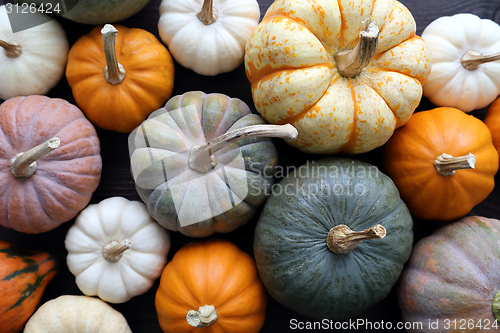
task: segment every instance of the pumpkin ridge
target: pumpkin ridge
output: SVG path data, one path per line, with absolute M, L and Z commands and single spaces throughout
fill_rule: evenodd
M 356 146 L 356 139 L 358 135 L 360 130 L 357 126 L 358 120 L 359 105 L 357 102 L 356 94 L 351 79 L 346 81 L 351 92 L 351 96 L 353 103 L 353 108 L 352 121 L 350 126 L 351 132 L 350 130 L 349 138 L 344 144 L 340 146 L 339 151 L 354 151 Z

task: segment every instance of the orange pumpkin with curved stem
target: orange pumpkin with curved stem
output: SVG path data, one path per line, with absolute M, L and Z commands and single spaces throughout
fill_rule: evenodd
M 154 35 L 142 29 L 107 25 L 103 28 L 97 26 L 89 34 L 82 37 L 73 45 L 69 52 L 66 76 L 76 102 L 89 119 L 97 126 L 104 129 L 120 132 L 130 132 L 144 121 L 150 113 L 161 107 L 172 94 L 174 77 L 174 64 L 169 52 L 158 40 Z
M 255 262 L 251 256 L 241 250 L 231 242 L 223 240 L 193 242 L 184 246 L 175 254 L 171 262 L 167 264 L 162 274 L 155 301 L 158 318 L 161 327 L 164 332 L 182 333 L 187 332 L 198 332 L 201 327 L 205 333 L 231 332 L 236 333 L 257 333 L 263 326 L 267 301 L 267 294 L 259 278 Z
M 494 177 L 499 167 L 499 155 L 492 142 L 492 137 L 488 128 L 482 121 L 455 108 L 442 107 L 414 114 L 407 124 L 397 131 L 385 146 L 384 161 L 386 173 L 391 177 L 412 214 L 419 218 L 431 220 L 450 220 L 464 216 L 476 205 L 486 198 L 494 189 Z

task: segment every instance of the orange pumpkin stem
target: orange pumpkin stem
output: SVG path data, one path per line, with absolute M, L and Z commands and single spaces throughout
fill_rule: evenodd
M 198 311 L 193 310 L 189 310 L 186 316 L 186 320 L 188 324 L 194 327 L 199 328 L 203 328 L 208 326 L 214 323 L 218 319 L 217 315 L 217 311 L 213 305 L 206 305 L 199 308 Z
M 371 22 L 371 17 L 370 17 L 363 21 L 358 42 L 355 48 L 338 52 L 336 56 L 337 66 L 338 69 L 341 74 L 346 77 L 354 77 L 360 74 L 363 69 L 368 66 L 376 53 L 378 45 L 379 29 L 377 25 L 373 22 Z
M 478 69 L 481 64 L 495 61 L 500 60 L 500 53 L 498 53 L 490 55 L 483 55 L 479 52 L 471 50 L 468 50 L 464 55 L 461 60 L 461 62 L 464 68 L 468 70 L 474 70 Z
M 25 178 L 29 177 L 33 175 L 37 169 L 37 161 L 52 151 L 60 146 L 60 138 L 54 137 L 43 143 L 23 153 L 23 152 L 17 154 L 11 159 L 10 164 L 11 173 L 16 177 L 21 178 Z
M 104 70 L 104 75 L 107 82 L 114 85 L 119 84 L 123 82 L 126 72 L 122 65 L 118 63 L 117 59 L 115 46 L 116 44 L 116 38 L 118 31 L 113 25 L 106 24 L 101 31 L 105 56 L 107 65 Z
M 0 47 L 4 48 L 5 53 L 7 57 L 12 58 L 16 58 L 20 56 L 22 52 L 22 48 L 21 45 L 16 42 L 11 42 L 9 43 L 2 40 L 0 40 Z
M 361 231 L 354 231 L 346 225 L 342 224 L 331 228 L 327 236 L 326 242 L 329 249 L 333 252 L 339 254 L 345 254 L 350 252 L 356 248 L 363 240 L 378 239 L 384 238 L 386 234 L 386 229 L 382 225 L 378 224 L 368 229 Z
M 443 153 L 434 161 L 434 165 L 436 169 L 438 174 L 442 176 L 453 176 L 456 172 L 456 170 L 465 169 L 475 169 L 476 157 L 471 153 L 465 156 L 454 157 L 449 154 Z
M 202 146 L 193 146 L 191 149 L 188 164 L 191 169 L 201 173 L 205 173 L 215 168 L 217 164 L 216 158 L 214 155 L 216 152 L 234 142 L 250 138 L 267 137 L 281 138 L 287 140 L 294 140 L 298 135 L 297 130 L 291 124 L 279 125 L 269 125 L 255 125 L 242 128 L 227 132 Z
M 124 252 L 130 248 L 131 246 L 131 241 L 127 239 L 124 240 L 120 242 L 116 241 L 112 241 L 105 245 L 102 250 L 102 254 L 105 260 L 112 263 L 118 262 L 121 258 Z
M 212 24 L 217 21 L 218 17 L 218 13 L 217 9 L 213 7 L 213 0 L 204 0 L 203 6 L 202 7 L 200 11 L 197 15 L 198 18 L 203 24 L 208 25 Z

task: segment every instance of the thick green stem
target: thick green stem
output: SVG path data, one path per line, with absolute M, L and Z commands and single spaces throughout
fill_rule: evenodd
M 37 160 L 38 160 L 48 154 L 52 151 L 60 146 L 60 138 L 55 137 L 37 146 L 32 148 L 25 152 L 18 153 L 11 159 L 10 164 L 11 173 L 16 177 L 21 178 L 25 178 L 29 177 L 33 175 L 37 169 Z
M 200 11 L 197 15 L 198 19 L 205 25 L 209 25 L 217 21 L 218 17 L 218 13 L 216 8 L 213 7 L 213 0 L 204 0 L 203 6 L 202 7 Z
M 118 31 L 113 25 L 106 24 L 101 31 L 105 56 L 107 65 L 104 70 L 104 75 L 107 82 L 114 85 L 119 84 L 124 80 L 126 73 L 122 65 L 118 63 L 115 49 L 116 43 L 116 38 Z
M 474 70 L 478 69 L 480 65 L 486 63 L 500 60 L 500 53 L 498 53 L 490 55 L 483 55 L 479 52 L 471 50 L 468 50 L 464 55 L 461 60 L 462 66 L 468 70 Z
M 16 58 L 20 56 L 22 52 L 22 48 L 21 45 L 16 42 L 8 42 L 1 40 L 0 41 L 0 45 L 4 50 L 7 57 L 12 58 Z
M 382 225 L 378 224 L 368 229 L 361 231 L 354 231 L 346 225 L 342 224 L 331 228 L 327 236 L 327 240 L 326 240 L 328 248 L 333 252 L 339 254 L 345 254 L 350 252 L 356 248 L 363 240 L 378 239 L 382 239 L 386 234 L 386 229 Z
M 467 155 L 463 156 L 455 157 L 449 154 L 443 153 L 434 161 L 434 165 L 438 174 L 442 176 L 453 176 L 457 170 L 466 169 L 474 169 L 476 161 L 475 155 L 471 153 Z
M 189 310 L 186 317 L 187 323 L 192 326 L 198 328 L 203 328 L 208 326 L 214 323 L 218 319 L 217 315 L 217 311 L 213 305 L 206 305 L 201 307 L 197 310 Z

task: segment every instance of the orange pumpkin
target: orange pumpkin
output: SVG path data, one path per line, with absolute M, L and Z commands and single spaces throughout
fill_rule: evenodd
M 174 64 L 169 52 L 158 40 L 154 35 L 142 29 L 107 25 L 103 28 L 98 26 L 88 34 L 78 39 L 69 52 L 66 76 L 76 102 L 89 119 L 97 126 L 104 129 L 120 132 L 130 132 L 144 121 L 150 113 L 161 107 L 172 94 L 174 77 Z
M 492 103 L 491 103 L 487 110 L 486 116 L 484 120 L 485 124 L 487 125 L 490 130 L 493 139 L 493 143 L 497 150 L 500 151 L 500 97 L 499 97 Z
M 267 294 L 259 278 L 254 260 L 251 256 L 241 250 L 231 242 L 222 240 L 213 240 L 191 243 L 184 246 L 175 254 L 172 260 L 164 269 L 156 296 L 156 308 L 160 325 L 164 332 L 173 332 L 177 333 L 198 332 L 203 327 L 206 333 L 230 332 L 235 333 L 258 333 L 264 323 L 267 300 Z
M 6 242 L 0 241 L 0 333 L 14 333 L 18 332 L 34 312 L 39 303 L 44 291 L 57 272 L 57 260 L 52 254 L 41 251 L 26 251 L 11 244 Z
M 499 167 L 499 156 L 492 142 L 492 137 L 488 128 L 482 121 L 455 108 L 443 107 L 414 114 L 406 125 L 397 130 L 385 146 L 384 155 L 384 167 L 398 188 L 403 199 L 414 216 L 424 219 L 443 220 L 450 220 L 464 216 L 476 205 L 486 198 L 494 189 L 494 177 Z

